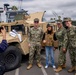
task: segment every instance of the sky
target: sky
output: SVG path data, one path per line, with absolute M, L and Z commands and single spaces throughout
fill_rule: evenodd
M 65 17 L 71 17 L 74 21 L 76 18 L 76 0 L 22 0 L 22 3 L 20 3 L 20 0 L 0 0 L 0 7 L 3 7 L 3 4 L 7 3 L 10 4 L 10 7 L 14 5 L 18 7 L 18 8 L 22 7 L 20 8 L 27 10 L 29 14 L 31 13 L 43 11 L 46 11 L 44 15 L 44 17 L 46 20 L 50 20 L 50 18 L 53 18 L 51 17 L 56 18 L 58 17 L 56 16 L 61 16 L 62 18 Z M 5 11 L 2 15 L 1 13 L 2 17 L 2 20 L 6 21 L 5 20 Z

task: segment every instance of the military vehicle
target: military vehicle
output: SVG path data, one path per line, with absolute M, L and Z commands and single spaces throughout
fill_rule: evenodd
M 17 14 L 14 18 L 14 22 L 9 22 L 3 23 L 5 22 L 1 23 L 0 22 L 0 26 L 5 26 L 6 30 L 6 39 L 8 43 L 8 47 L 6 51 L 3 53 L 2 52 L 3 58 L 3 60 L 2 60 L 4 63 L 6 67 L 6 70 L 11 70 L 16 68 L 20 65 L 22 57 L 22 55 L 24 55 L 29 54 L 28 41 L 28 34 L 29 28 L 33 27 L 33 22 L 34 18 L 39 18 L 39 22 L 40 20 L 39 25 L 40 26 L 41 26 L 45 33 L 46 29 L 47 22 L 43 22 L 42 19 L 43 21 L 43 16 L 45 12 L 35 12 L 37 13 L 33 13 L 27 16 L 23 14 Z M 53 23 L 53 27 L 55 31 L 57 29 L 56 24 Z M 0 43 L 2 40 L 2 34 L 0 34 Z M 13 31 L 14 30 L 16 31 Z M 14 33 L 11 33 L 12 32 Z
M 3 53 L 2 52 L 3 58 L 3 60 L 1 61 L 3 61 L 5 65 L 7 70 L 11 70 L 17 68 L 21 62 L 22 56 L 22 54 L 25 55 L 29 53 L 28 42 L 28 34 L 29 28 L 33 27 L 33 20 L 36 16 L 37 19 L 38 17 L 40 21 L 39 25 L 43 28 L 44 31 L 46 28 L 46 23 L 41 21 L 43 20 L 42 19 L 44 12 L 39 12 L 32 14 L 29 16 L 31 17 L 26 20 L 25 19 L 19 20 L 18 19 L 20 18 L 17 18 L 17 15 L 14 22 L 12 22 L 6 23 L 8 22 L 4 23 L 6 22 L 0 23 L 0 26 L 5 26 L 6 30 L 6 39 L 8 43 L 8 47 L 6 51 Z M 0 43 L 2 40 L 2 35 L 0 32 Z M 13 31 L 14 29 L 16 31 L 14 32 Z M 13 33 L 11 33 L 12 31 Z M 15 36 L 14 35 L 15 32 Z

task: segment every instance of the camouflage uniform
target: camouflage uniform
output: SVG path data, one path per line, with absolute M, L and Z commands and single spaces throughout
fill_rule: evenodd
M 56 31 L 56 36 L 59 43 L 59 48 L 58 46 L 59 50 L 59 54 L 58 61 L 58 65 L 60 66 L 66 63 L 66 52 L 63 52 L 62 47 L 63 47 L 63 43 L 67 41 L 64 41 L 66 34 L 65 36 L 66 30 L 63 26 L 62 28 L 58 29 L 57 33 Z M 65 43 L 65 45 L 66 45 L 66 44 Z
M 73 26 L 67 29 L 68 44 L 68 48 L 71 61 L 72 66 L 76 66 L 76 26 Z
M 41 46 L 41 42 L 43 35 L 43 31 L 41 27 L 36 28 L 32 27 L 29 32 L 29 42 L 31 45 L 30 49 L 28 50 L 30 51 L 29 54 L 29 63 L 32 64 L 33 62 L 35 52 L 36 50 L 36 56 L 37 62 L 40 62 L 40 56 Z

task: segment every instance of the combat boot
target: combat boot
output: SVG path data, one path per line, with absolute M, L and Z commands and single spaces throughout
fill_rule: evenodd
M 63 63 L 62 68 L 66 68 L 66 65 L 64 64 Z
M 72 72 L 75 71 L 75 66 L 74 66 L 68 70 L 68 72 Z
M 27 68 L 27 70 L 31 69 L 32 68 L 32 64 L 29 64 Z
M 59 72 L 62 71 L 62 67 L 60 66 L 59 65 L 57 69 L 55 69 L 55 72 Z
M 41 63 L 37 63 L 37 65 L 40 69 L 42 67 Z

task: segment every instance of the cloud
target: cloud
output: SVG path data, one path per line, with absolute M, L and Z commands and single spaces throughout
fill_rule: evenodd
M 72 1 L 74 2 L 68 2 L 64 4 L 59 5 L 60 8 L 72 8 L 76 6 L 76 1 Z
M 24 2 L 29 1 L 35 1 L 33 0 L 12 0 L 15 1 L 26 1 Z
M 22 0 L 22 3 L 19 2 L 19 0 L 0 0 L 0 6 L 3 6 L 4 3 L 9 3 L 10 5 L 11 6 L 16 5 L 19 9 L 21 4 L 22 9 L 24 9 L 28 11 L 28 13 L 31 13 L 41 11 L 46 11 L 45 16 L 44 16 L 47 20 L 51 18 L 52 17 L 57 17 L 57 15 L 60 16 L 62 16 L 62 18 L 66 16 L 76 19 L 75 17 L 76 15 L 75 16 L 76 10 L 75 6 L 76 8 L 76 1 L 74 0 L 64 0 L 66 1 L 62 0 Z

